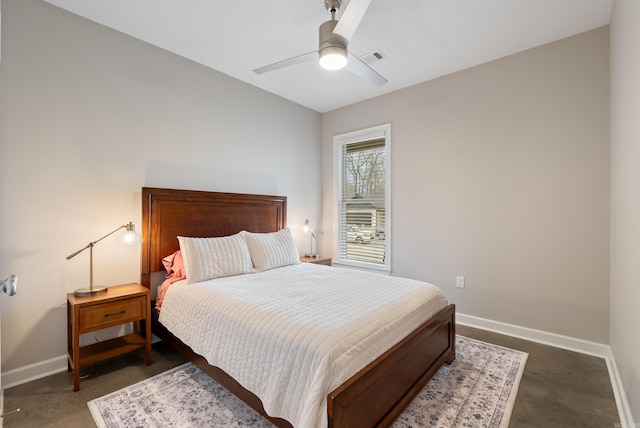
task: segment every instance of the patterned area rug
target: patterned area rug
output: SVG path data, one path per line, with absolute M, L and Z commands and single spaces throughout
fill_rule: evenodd
M 456 361 L 449 366 L 445 364 L 395 422 L 393 428 L 442 427 L 507 427 L 528 354 L 464 337 L 456 336 Z M 87 402 L 98 428 L 143 427 L 155 428 L 164 427 L 273 427 L 270 423 L 190 363 L 180 366 L 136 384 L 94 400 Z

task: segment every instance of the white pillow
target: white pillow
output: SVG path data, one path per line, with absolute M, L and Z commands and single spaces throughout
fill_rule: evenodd
M 299 254 L 291 233 L 287 227 L 277 232 L 267 233 L 255 233 L 245 232 L 245 237 L 253 262 L 254 269 L 259 272 L 279 267 L 300 263 Z
M 246 241 L 241 233 L 230 236 L 217 238 L 206 238 L 178 237 L 181 252 L 183 257 L 186 274 L 187 283 L 193 283 L 215 278 L 250 273 L 255 273 Z

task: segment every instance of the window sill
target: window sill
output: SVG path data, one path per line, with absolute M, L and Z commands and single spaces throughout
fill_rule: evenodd
M 388 276 L 391 275 L 391 270 L 385 267 L 373 267 L 365 266 L 358 264 L 347 263 L 340 261 L 334 261 L 332 266 L 340 268 L 344 268 L 357 270 L 375 273 Z

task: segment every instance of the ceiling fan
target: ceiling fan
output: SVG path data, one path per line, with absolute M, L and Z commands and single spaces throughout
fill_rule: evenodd
M 342 13 L 339 20 L 335 20 L 335 15 L 342 5 L 342 0 L 324 0 L 325 6 L 331 14 L 331 20 L 324 22 L 319 29 L 319 46 L 318 50 L 293 57 L 253 70 L 256 74 L 260 74 L 297 64 L 317 59 L 322 67 L 329 70 L 337 70 L 343 68 L 368 81 L 377 86 L 382 86 L 388 81 L 364 62 L 347 50 L 348 43 L 354 34 L 369 5 L 372 0 L 350 0 L 346 8 Z

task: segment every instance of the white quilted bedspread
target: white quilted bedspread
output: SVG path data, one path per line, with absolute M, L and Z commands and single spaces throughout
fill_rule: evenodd
M 211 364 L 220 368 L 261 399 L 268 415 L 287 419 L 295 428 L 327 427 L 326 395 L 447 305 L 446 298 L 435 286 L 418 281 L 353 270 L 303 263 L 258 273 L 223 278 L 187 285 L 185 281 L 176 282 L 167 292 L 160 315 L 160 322 Z

